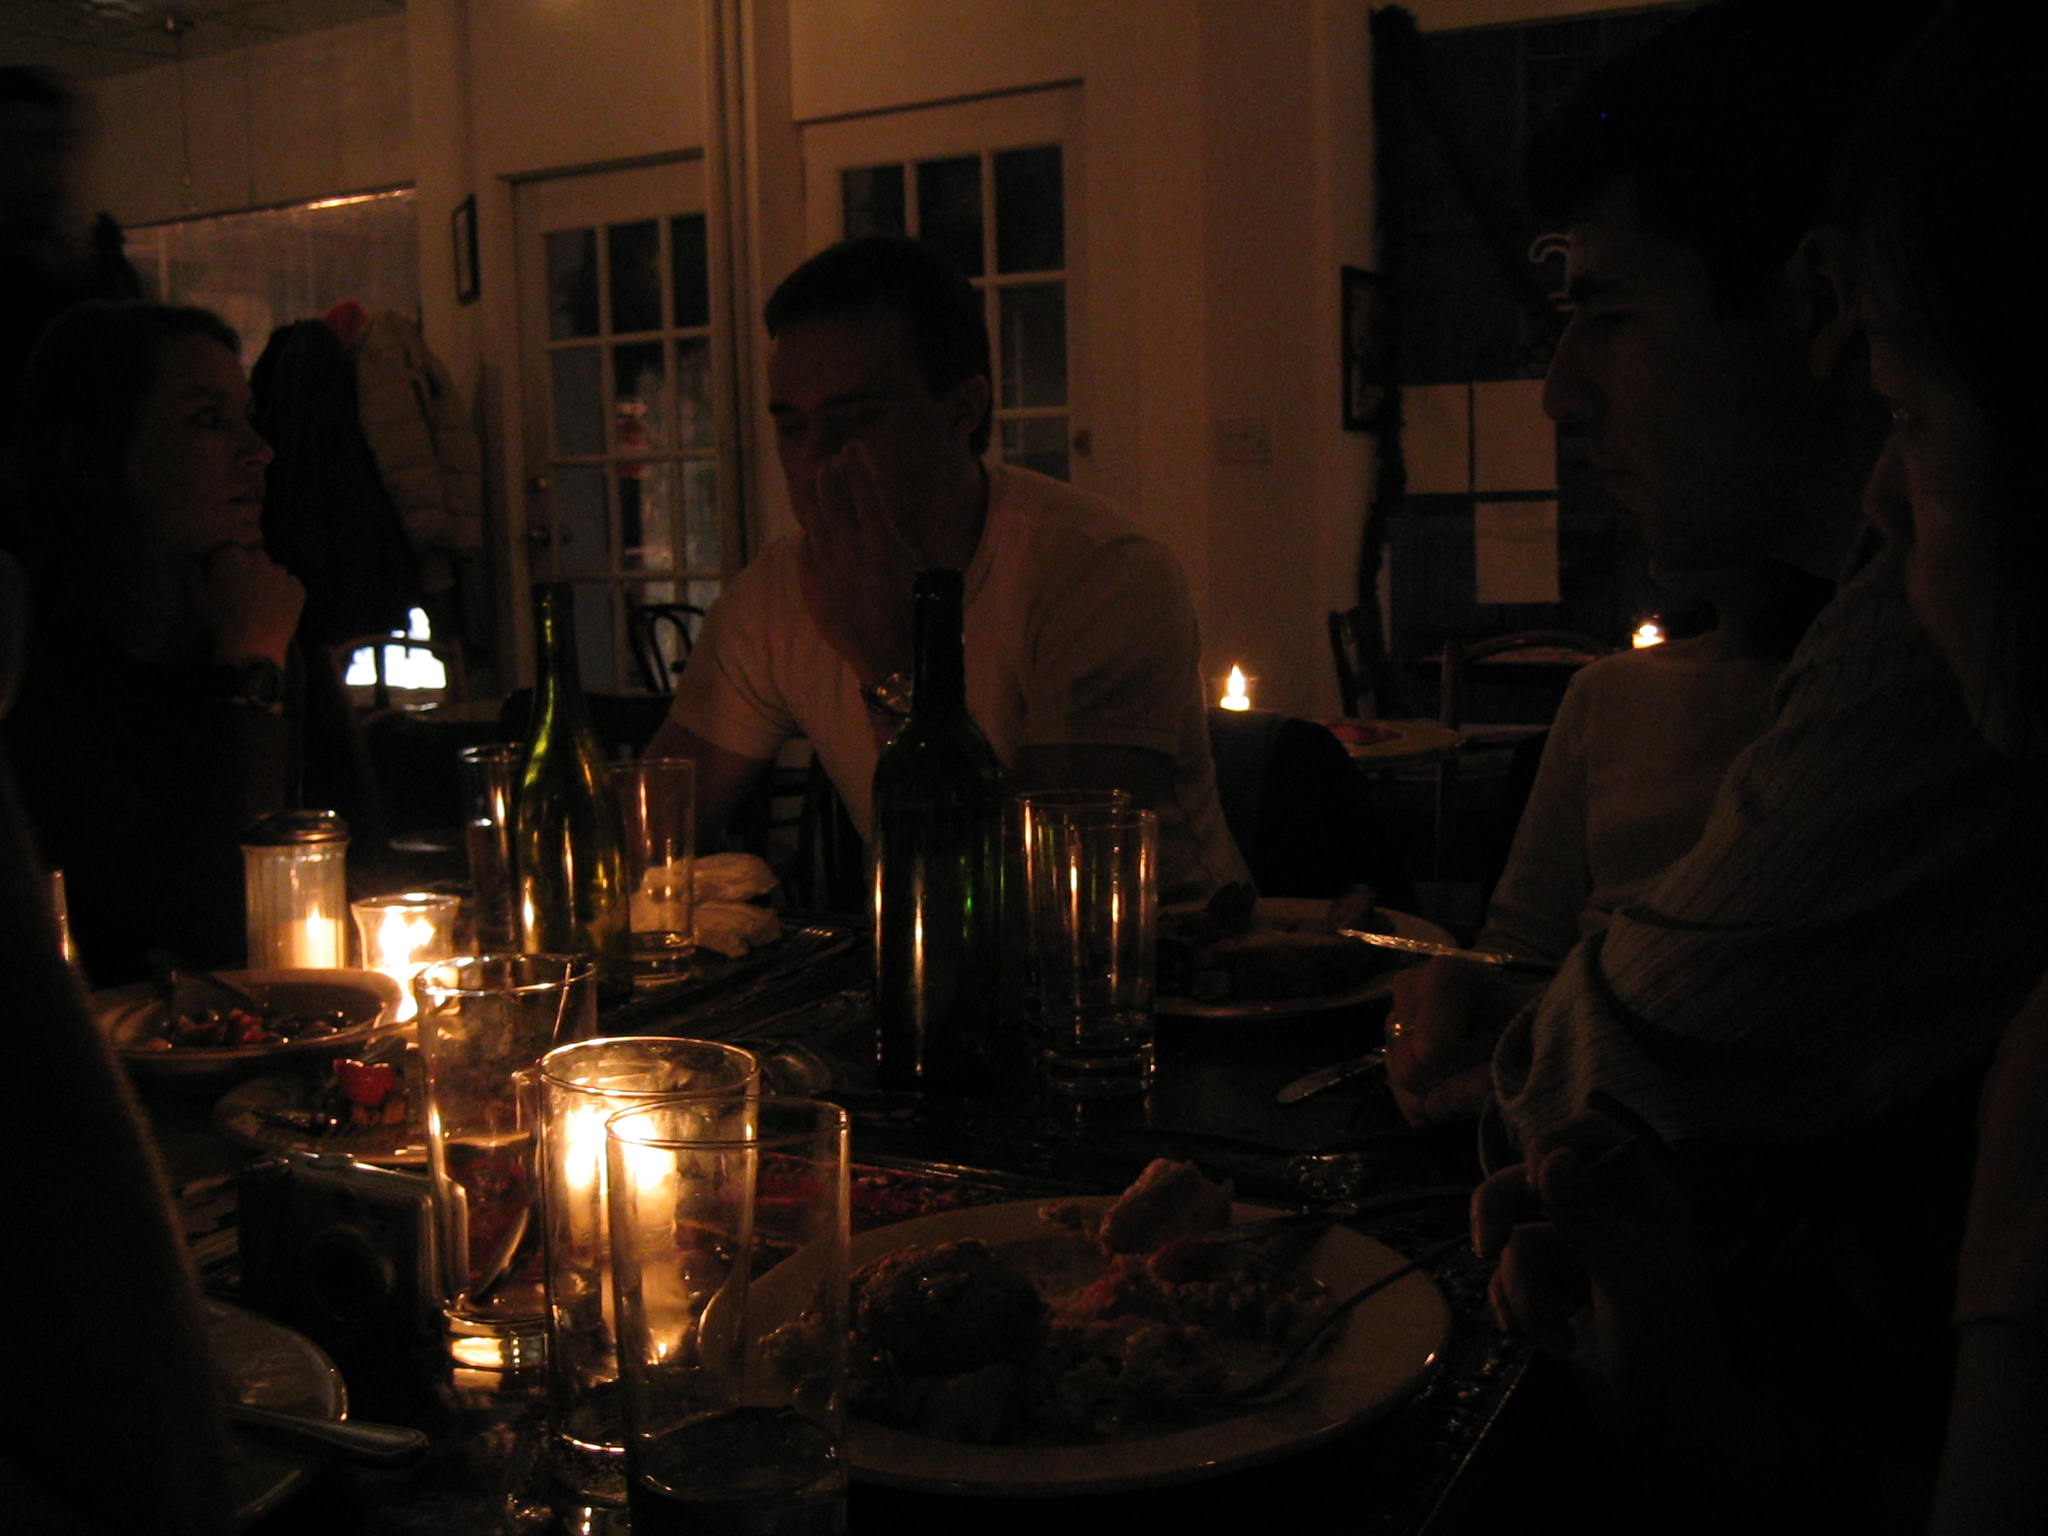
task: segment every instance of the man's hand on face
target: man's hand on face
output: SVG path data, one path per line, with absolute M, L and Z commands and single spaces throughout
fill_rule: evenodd
M 917 556 L 901 533 L 898 518 L 903 509 L 888 507 L 879 475 L 864 445 L 853 441 L 824 463 L 817 473 L 812 513 L 804 523 L 803 585 L 806 604 L 816 626 L 867 687 L 909 667 L 912 661 L 912 595 Z

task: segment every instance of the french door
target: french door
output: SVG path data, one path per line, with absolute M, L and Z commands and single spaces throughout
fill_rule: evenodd
M 1085 381 L 1077 323 L 1084 270 L 1082 228 L 1070 214 L 1079 180 L 1081 93 L 1077 86 L 884 114 L 808 126 L 804 132 L 807 238 L 814 250 L 846 236 L 909 233 L 941 249 L 984 295 L 992 345 L 996 449 L 1002 460 L 1086 484 Z
M 737 510 L 725 338 L 713 336 L 703 163 L 694 156 L 633 168 L 530 181 L 516 188 L 526 457 L 525 562 L 532 580 L 568 580 L 576 585 L 579 655 L 587 688 L 630 692 L 648 686 L 632 652 L 637 610 L 681 604 L 706 609 L 743 555 Z M 682 657 L 673 627 L 648 625 L 672 672 Z

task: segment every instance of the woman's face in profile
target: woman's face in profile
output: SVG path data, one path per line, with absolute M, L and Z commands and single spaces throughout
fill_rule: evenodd
M 1907 554 L 1907 589 L 1912 606 L 1973 702 L 1982 698 L 1995 672 L 1993 636 L 2000 590 L 1994 519 L 2005 514 L 1993 489 L 1987 426 L 1973 399 L 1943 371 L 1918 357 L 1902 329 L 1873 318 L 1869 334 L 1873 386 L 1891 407 L 1893 427 L 1866 492 L 1865 515 Z
M 222 545 L 260 546 L 265 469 L 273 451 L 250 423 L 250 393 L 237 356 L 220 342 L 197 334 L 168 338 L 157 355 L 155 377 L 140 400 L 134 432 L 122 462 L 122 483 L 128 508 L 162 544 L 179 553 L 201 555 Z

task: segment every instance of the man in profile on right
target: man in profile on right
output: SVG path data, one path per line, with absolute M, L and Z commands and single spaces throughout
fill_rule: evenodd
M 1780 1394 L 1794 1419 L 1824 1399 L 1864 1442 L 1859 1465 L 1905 1475 L 1937 1450 L 1948 1344 L 1946 1302 L 1966 1180 L 1975 1087 L 1999 1029 L 2026 996 L 2048 936 L 2045 788 L 1981 746 L 1957 688 L 1907 607 L 1897 559 L 1856 542 L 1860 494 L 1887 427 L 1822 221 L 1831 163 L 1870 95 L 1934 9 L 1932 4 L 1727 0 L 1701 8 L 1589 79 L 1531 154 L 1538 200 L 1567 230 L 1569 320 L 1546 383 L 1546 409 L 1581 436 L 1614 495 L 1644 518 L 1653 548 L 1694 550 L 1703 562 L 1748 548 L 1841 581 L 1780 680 L 1774 724 L 1732 765 L 1698 845 L 1568 957 L 1558 976 L 1526 1006 L 1464 971 L 1436 966 L 1400 987 L 1391 1075 L 1409 1117 L 1424 1123 L 1498 1112 L 1498 1142 L 1521 1145 L 1589 1105 L 1613 1107 L 1663 1150 L 1693 1199 L 1740 1375 Z M 1853 1488 L 1856 1504 L 1885 1502 L 1882 1476 Z

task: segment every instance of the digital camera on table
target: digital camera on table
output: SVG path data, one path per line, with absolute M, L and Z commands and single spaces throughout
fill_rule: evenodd
M 247 1165 L 238 1176 L 238 1232 L 243 1298 L 248 1304 L 319 1339 L 428 1337 L 439 1310 L 430 1181 L 422 1174 L 373 1167 L 338 1153 L 292 1153 Z

